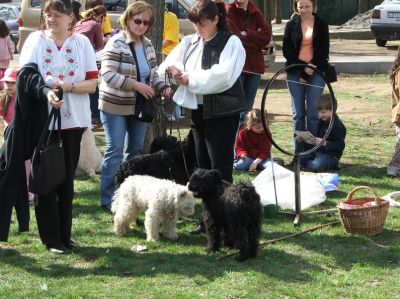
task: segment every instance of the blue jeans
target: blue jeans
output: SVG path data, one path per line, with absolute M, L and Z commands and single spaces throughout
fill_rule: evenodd
M 319 152 L 316 152 L 300 157 L 300 164 L 304 169 L 309 171 L 318 172 L 337 167 L 338 165 L 339 159 L 336 157 L 331 156 L 328 154 Z
M 106 147 L 102 166 L 101 179 L 101 204 L 104 205 L 111 204 L 115 189 L 115 174 L 118 167 L 122 161 L 124 145 L 126 145 L 124 160 L 129 160 L 142 152 L 147 128 L 147 123 L 136 120 L 133 116 L 125 116 L 117 115 L 101 111 L 100 116 L 103 126 L 106 139 Z
M 289 92 L 291 97 L 293 118 L 293 122 L 294 130 L 305 131 L 310 131 L 315 136 L 317 135 L 319 118 L 318 115 L 317 104 L 318 98 L 322 95 L 325 85 L 323 78 L 318 73 L 314 73 L 309 82 L 305 84 L 299 82 L 300 71 L 295 71 L 287 74 L 287 83 Z M 302 152 L 304 149 L 303 144 L 299 143 L 295 139 L 295 148 L 296 152 Z M 306 124 L 306 117 L 307 119 L 307 127 Z
M 245 96 L 247 109 L 248 111 L 253 109 L 253 107 L 257 91 L 261 78 L 261 74 L 242 73 L 240 77 L 242 86 L 244 93 Z M 244 124 L 245 112 L 243 112 L 240 116 L 240 124 L 242 125 Z
M 234 161 L 233 167 L 235 170 L 242 171 L 248 171 L 250 166 L 253 162 L 255 159 L 249 157 L 248 156 L 246 160 L 238 159 Z M 271 160 L 269 159 L 261 161 L 259 164 L 258 164 L 256 169 L 259 170 L 264 170 L 266 167 L 266 163 Z

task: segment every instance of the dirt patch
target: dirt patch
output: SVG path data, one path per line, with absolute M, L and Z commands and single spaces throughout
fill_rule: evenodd
M 340 75 L 337 82 L 332 84 L 332 88 L 338 101 L 338 113 L 342 118 L 350 120 L 356 120 L 368 123 L 374 122 L 381 118 L 385 118 L 390 119 L 391 89 L 388 79 L 383 78 L 375 79 L 370 76 Z M 278 95 L 272 95 L 268 97 L 266 107 L 271 117 L 271 121 L 284 122 L 291 122 L 292 118 L 289 96 L 286 93 L 287 89 L 283 80 L 282 82 L 272 85 L 272 89 L 275 85 L 280 89 Z M 263 89 L 257 96 L 254 107 L 260 109 L 263 93 Z M 376 96 L 383 99 L 380 101 L 369 101 L 370 98 L 376 98 Z M 346 93 L 346 98 L 342 100 L 341 95 Z M 266 80 L 263 86 L 265 89 Z

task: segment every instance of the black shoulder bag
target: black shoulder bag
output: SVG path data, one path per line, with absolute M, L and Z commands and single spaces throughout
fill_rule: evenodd
M 325 71 L 325 75 L 329 83 L 332 83 L 337 81 L 337 75 L 335 65 L 328 62 L 327 65 L 327 67 Z
M 61 117 L 60 110 L 53 108 L 45 125 L 38 144 L 34 150 L 29 178 L 29 191 L 35 194 L 41 195 L 45 195 L 47 194 L 61 184 L 66 179 L 64 150 L 61 135 Z M 52 129 L 49 133 L 48 126 L 53 118 L 53 124 Z M 57 129 L 55 128 L 57 121 Z
M 136 92 L 136 96 L 135 107 L 134 117 L 139 120 L 145 122 L 152 122 L 156 115 L 156 108 L 153 99 L 146 99 L 143 95 L 138 92 Z M 135 60 L 137 75 L 137 81 L 141 82 L 139 66 L 137 59 L 136 53 L 132 43 L 129 44 L 134 60 Z

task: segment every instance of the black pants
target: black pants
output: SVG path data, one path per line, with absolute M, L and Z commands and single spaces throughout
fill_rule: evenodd
M 62 139 L 64 148 L 66 169 L 66 180 L 53 191 L 45 196 L 39 196 L 37 205 L 35 208 L 35 212 L 38 226 L 39 234 L 43 244 L 48 245 L 57 245 L 66 244 L 71 240 L 72 217 L 72 205 L 74 189 L 74 174 L 79 160 L 80 150 L 80 143 L 84 129 L 80 130 L 66 130 L 62 131 Z
M 226 117 L 211 119 L 203 119 L 203 106 L 200 104 L 198 109 L 192 111 L 191 129 L 192 128 L 195 145 L 196 156 L 198 167 L 208 169 L 216 169 L 220 171 L 223 179 L 229 182 L 233 182 L 232 174 L 234 154 L 234 146 L 239 120 L 239 114 Z

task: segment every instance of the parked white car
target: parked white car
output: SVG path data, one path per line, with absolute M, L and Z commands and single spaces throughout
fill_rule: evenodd
M 376 44 L 381 47 L 385 46 L 388 40 L 400 40 L 400 0 L 386 0 L 381 4 L 376 6 L 373 11 L 371 17 L 371 23 L 370 27 L 376 39 Z

